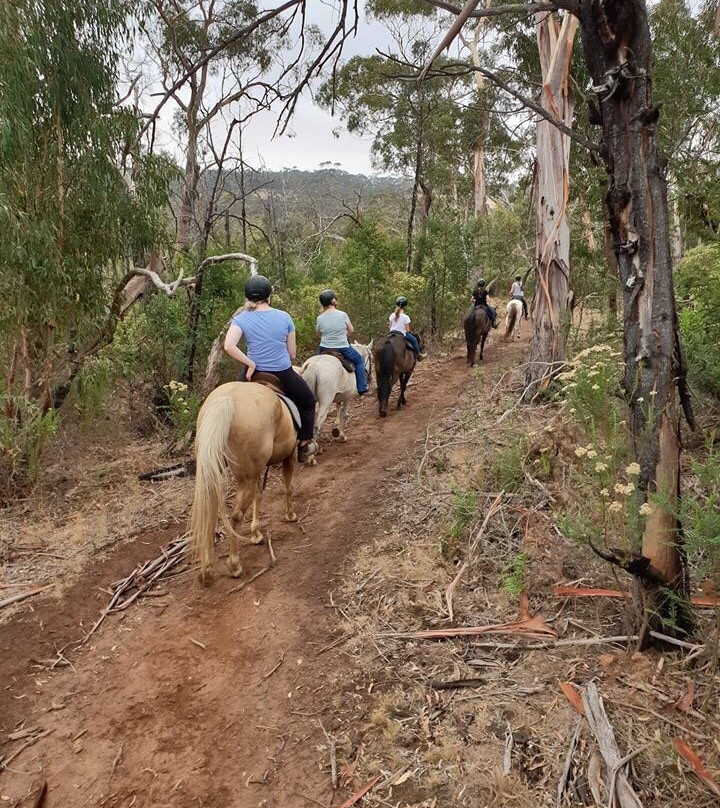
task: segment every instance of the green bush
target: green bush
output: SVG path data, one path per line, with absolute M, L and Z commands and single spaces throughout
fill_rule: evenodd
M 690 381 L 693 388 L 720 398 L 720 242 L 691 249 L 679 264 L 676 276 L 680 330 L 686 354 Z

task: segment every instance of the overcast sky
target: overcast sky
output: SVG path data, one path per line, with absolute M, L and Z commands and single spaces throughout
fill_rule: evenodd
M 310 93 L 306 91 L 288 128 L 288 135 L 271 139 L 277 116 L 275 112 L 255 117 L 246 128 L 244 135 L 248 162 L 255 163 L 264 162 L 269 169 L 296 167 L 310 170 L 318 168 L 322 162 L 340 163 L 340 167 L 352 173 L 371 173 L 370 151 L 372 137 L 358 137 L 347 132 L 338 116 L 333 117 L 314 103 Z M 376 48 L 385 49 L 391 45 L 391 38 L 384 26 L 367 17 L 362 7 L 357 36 L 346 43 L 343 53 L 343 61 L 354 55 L 369 55 L 374 53 Z M 317 24 L 325 31 L 330 30 L 334 19 L 333 5 L 317 0 L 311 0 L 312 22 Z
M 368 174 L 373 173 L 370 157 L 372 137 L 361 137 L 349 134 L 338 116 L 334 117 L 314 103 L 311 88 L 305 90 L 297 105 L 285 135 L 273 137 L 279 109 L 257 114 L 243 128 L 244 157 L 246 162 L 255 167 L 265 166 L 270 169 L 297 168 L 311 170 L 319 168 L 321 163 L 329 161 L 348 172 Z M 375 53 L 376 48 L 387 49 L 392 46 L 392 37 L 384 25 L 367 17 L 364 10 L 365 0 L 359 0 L 360 20 L 356 36 L 346 41 L 343 51 L 342 62 L 355 55 L 369 55 Z M 155 136 L 155 147 L 173 154 L 180 164 L 183 159 L 183 148 L 172 124 L 176 109 L 171 101 L 161 112 Z M 308 22 L 316 25 L 326 33 L 332 31 L 337 19 L 337 0 L 308 0 Z M 153 107 L 159 88 L 155 82 L 157 74 L 145 61 L 143 69 L 147 71 L 147 93 L 144 97 L 144 103 L 148 111 Z M 228 124 L 219 118 L 213 127 L 214 137 L 221 143 Z M 237 108 L 228 111 L 230 118 L 237 113 Z M 147 55 L 143 50 L 137 58 L 144 59 Z

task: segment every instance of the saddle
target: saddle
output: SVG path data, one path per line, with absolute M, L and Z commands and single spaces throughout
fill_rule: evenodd
M 252 377 L 251 382 L 261 384 L 269 389 L 284 403 L 290 414 L 296 431 L 299 431 L 301 424 L 300 413 L 295 403 L 283 393 L 281 384 L 279 379 L 275 374 L 256 370 Z M 237 381 L 246 382 L 245 376 L 246 368 L 242 369 Z
M 390 333 L 390 335 L 386 338 L 389 340 L 397 339 L 401 339 L 405 349 L 410 351 L 414 353 L 411 343 L 407 339 L 405 335 L 397 331 L 395 331 Z
M 323 349 L 322 355 L 332 356 L 338 359 L 346 372 L 351 373 L 355 373 L 355 367 L 352 362 L 345 357 L 339 352 L 331 349 Z

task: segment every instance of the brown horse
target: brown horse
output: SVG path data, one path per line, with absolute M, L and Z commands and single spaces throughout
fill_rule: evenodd
M 467 361 L 470 366 L 474 367 L 477 348 L 478 344 L 480 345 L 480 352 L 479 359 L 483 360 L 483 351 L 485 342 L 488 334 L 491 328 L 491 322 L 488 314 L 483 306 L 475 306 L 468 311 L 463 321 L 463 325 L 466 339 L 467 351 Z
M 380 417 L 386 417 L 390 393 L 396 381 L 400 381 L 400 392 L 397 405 L 397 410 L 407 403 L 405 397 L 405 389 L 417 362 L 414 352 L 401 333 L 393 331 L 385 340 L 381 340 L 373 349 L 373 356 L 376 369 L 377 389 Z
M 281 463 L 286 495 L 286 520 L 296 521 L 292 500 L 297 437 L 292 418 L 287 408 L 270 388 L 253 382 L 231 382 L 216 388 L 205 400 L 198 415 L 196 438 L 196 482 L 190 529 L 190 550 L 200 565 L 200 578 L 203 583 L 210 583 L 216 526 L 219 516 L 230 541 L 229 564 L 231 576 L 238 577 L 242 572 L 239 556 L 239 537 L 237 531 L 252 504 L 251 541 L 257 544 L 263 540 L 259 519 L 263 475 L 267 466 Z M 237 488 L 232 516 L 228 519 L 225 507 L 228 465 L 235 479 Z

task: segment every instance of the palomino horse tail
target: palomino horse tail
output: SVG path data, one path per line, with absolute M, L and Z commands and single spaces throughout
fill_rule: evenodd
M 505 340 L 509 339 L 513 332 L 518 315 L 518 309 L 516 305 L 511 304 L 507 308 L 505 333 L 503 339 Z
M 394 364 L 394 351 L 392 343 L 388 337 L 384 343 L 377 357 L 376 378 L 377 376 L 377 393 L 380 409 L 380 414 L 383 418 L 386 414 L 386 410 L 390 395 L 392 384 L 392 380 Z
M 201 580 L 205 583 L 210 572 L 218 514 L 224 523 L 229 523 L 224 504 L 227 481 L 226 465 L 229 433 L 235 412 L 235 404 L 231 396 L 222 396 L 208 403 L 203 409 L 203 417 L 196 434 L 196 474 L 195 491 L 190 523 L 190 548 L 192 556 L 199 563 Z

